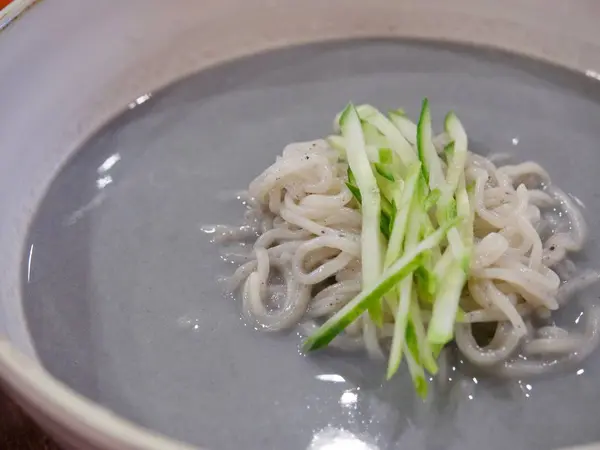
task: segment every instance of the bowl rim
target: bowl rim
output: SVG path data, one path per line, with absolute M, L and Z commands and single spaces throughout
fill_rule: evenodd
M 118 445 L 118 448 L 146 449 L 151 450 L 201 450 L 198 448 L 169 438 L 120 417 L 105 408 L 82 396 L 50 375 L 39 365 L 14 348 L 6 339 L 0 339 L 0 355 L 2 380 L 14 393 L 18 393 L 18 401 L 28 413 L 33 402 L 39 411 L 62 421 L 63 426 L 78 434 L 85 432 L 85 436 L 97 447 L 108 440 L 112 441 L 110 445 Z M 59 418 L 57 413 L 65 415 Z

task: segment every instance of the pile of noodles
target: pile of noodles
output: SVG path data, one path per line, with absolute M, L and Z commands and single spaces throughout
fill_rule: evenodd
M 460 301 L 460 308 L 467 313 L 455 330 L 455 343 L 466 359 L 478 366 L 492 369 L 499 374 L 520 376 L 541 373 L 550 369 L 581 361 L 597 346 L 599 339 L 600 309 L 588 304 L 583 326 L 571 331 L 554 325 L 549 314 L 565 305 L 577 291 L 598 280 L 599 274 L 592 271 L 577 271 L 568 254 L 582 249 L 586 235 L 586 225 L 580 212 L 570 197 L 552 185 L 546 171 L 534 162 L 497 167 L 492 160 L 469 152 L 465 175 L 467 182 L 474 186 L 470 204 L 475 213 L 474 229 L 475 241 L 468 281 Z M 264 329 L 273 331 L 298 327 L 307 335 L 358 294 L 361 288 L 361 212 L 346 185 L 348 166 L 325 140 L 289 144 L 274 163 L 252 182 L 243 197 L 247 210 L 244 224 L 239 227 L 218 226 L 217 240 L 228 243 L 224 257 L 242 264 L 228 280 L 229 291 L 241 290 L 244 313 Z M 375 327 L 366 313 L 330 344 L 344 350 L 366 349 L 373 356 L 383 355 L 393 333 L 393 315 L 388 315 L 383 327 Z M 487 336 L 483 341 L 476 331 L 479 327 Z

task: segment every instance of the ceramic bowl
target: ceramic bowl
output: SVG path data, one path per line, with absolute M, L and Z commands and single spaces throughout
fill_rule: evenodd
M 363 357 L 305 356 L 298 352 L 298 336 L 259 333 L 240 318 L 239 304 L 222 296 L 216 278 L 231 271 L 202 230 L 205 224 L 239 221 L 243 212 L 226 195 L 242 188 L 279 153 L 286 143 L 328 134 L 332 116 L 348 101 L 375 103 L 383 108 L 403 106 L 414 115 L 423 96 L 431 98 L 436 123 L 450 107 L 460 113 L 479 152 L 508 151 L 517 159 L 538 159 L 565 190 L 579 196 L 591 223 L 600 218 L 600 189 L 597 180 L 600 104 L 600 7 L 591 0 L 520 0 L 394 1 L 316 0 L 139 1 L 113 2 L 45 0 L 0 32 L 2 102 L 0 108 L 2 144 L 0 166 L 0 250 L 0 378 L 18 402 L 64 446 L 77 449 L 266 449 L 506 448 L 543 449 L 586 444 L 600 439 L 597 424 L 600 360 L 597 354 L 575 372 L 524 384 L 483 381 L 472 399 L 460 398 L 454 409 L 435 413 L 415 399 L 406 376 L 382 385 L 380 370 Z M 595 230 L 581 260 L 591 266 L 600 259 Z M 585 296 L 599 297 L 592 288 Z

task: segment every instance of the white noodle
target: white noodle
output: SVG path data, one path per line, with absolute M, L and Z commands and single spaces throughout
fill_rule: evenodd
M 600 274 L 590 270 L 574 276 L 575 265 L 565 256 L 582 248 L 587 231 L 583 218 L 573 199 L 552 185 L 546 171 L 534 162 L 497 167 L 493 160 L 469 152 L 465 180 L 474 187 L 470 200 L 475 213 L 475 243 L 468 282 L 461 303 L 464 321 L 456 326 L 456 344 L 467 360 L 494 373 L 519 376 L 539 373 L 585 358 L 598 343 L 600 316 L 597 308 L 589 309 L 584 335 L 553 326 L 534 328 L 535 317 L 545 317 L 568 301 L 574 293 L 599 280 Z M 209 227 L 216 242 L 230 242 L 256 238 L 251 252 L 240 247 L 222 255 L 230 261 L 244 262 L 229 279 L 228 287 L 232 292 L 241 285 L 244 313 L 268 331 L 298 327 L 306 335 L 317 329 L 317 323 L 330 317 L 357 295 L 361 288 L 360 212 L 346 184 L 347 165 L 325 140 L 289 144 L 275 163 L 251 183 L 247 194 L 240 195 L 248 209 L 242 227 Z M 393 314 L 386 314 L 383 328 L 378 328 L 365 313 L 332 342 L 333 347 L 348 351 L 366 349 L 373 357 L 382 357 L 393 331 Z M 496 330 L 489 344 L 482 347 L 476 341 L 471 324 L 479 322 L 496 323 Z M 553 207 L 567 217 L 568 225 L 547 231 L 553 221 L 546 214 Z M 437 274 L 443 273 L 450 255 L 450 246 L 434 268 Z M 443 134 L 435 138 L 438 152 L 449 139 Z M 272 284 L 273 271 L 280 274 L 285 284 Z M 561 282 L 558 272 L 568 274 L 568 281 Z M 427 324 L 430 313 L 424 309 L 423 319 Z

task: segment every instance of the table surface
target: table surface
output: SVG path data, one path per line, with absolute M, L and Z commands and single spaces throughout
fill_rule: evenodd
M 0 448 L 14 450 L 60 450 L 60 447 L 57 445 L 26 416 L 18 406 L 7 397 L 0 388 Z

